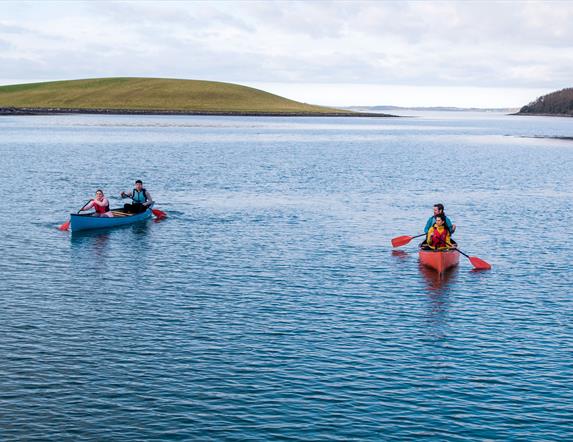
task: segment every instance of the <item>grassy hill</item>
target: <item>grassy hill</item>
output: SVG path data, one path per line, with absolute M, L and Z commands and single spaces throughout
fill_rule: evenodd
M 150 78 L 104 78 L 94 79 L 48 82 L 4 86 L 0 86 L 0 108 L 9 108 L 41 110 L 128 111 L 143 112 L 147 111 L 192 113 L 259 114 L 353 114 L 349 111 L 305 104 L 291 100 L 260 90 L 235 84 L 208 81 Z
M 562 115 L 573 116 L 573 88 L 566 88 L 540 97 L 536 100 L 521 108 L 518 114 L 532 114 L 555 115 Z

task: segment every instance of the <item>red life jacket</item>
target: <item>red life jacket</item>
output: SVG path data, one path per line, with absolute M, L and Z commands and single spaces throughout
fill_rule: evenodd
M 447 227 L 446 229 L 444 225 L 444 228 L 441 234 L 435 225 L 433 230 L 432 235 L 430 239 L 431 241 L 431 246 L 439 248 L 444 247 L 448 247 L 448 245 L 446 241 L 447 239 L 448 232 Z
M 109 204 L 105 206 L 101 206 L 94 201 L 93 207 L 94 207 L 96 213 L 102 214 L 108 212 L 109 210 Z

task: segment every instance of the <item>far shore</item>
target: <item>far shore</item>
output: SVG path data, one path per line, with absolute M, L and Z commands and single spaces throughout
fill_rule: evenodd
M 513 113 L 508 115 L 517 116 L 539 116 L 558 117 L 573 117 L 573 114 L 568 114 L 548 113 L 526 113 L 516 112 L 518 113 Z
M 573 141 L 573 137 L 569 136 L 558 136 L 538 135 L 533 135 L 529 136 L 521 135 L 523 136 L 510 135 L 506 135 L 520 138 L 537 139 L 551 139 L 558 140 Z
M 367 117 L 384 118 L 388 117 L 401 118 L 400 116 L 380 113 L 363 113 L 357 112 L 339 113 L 289 112 L 269 112 L 227 111 L 198 111 L 180 110 L 132 109 L 112 109 L 98 108 L 90 109 L 68 108 L 50 108 L 4 107 L 0 109 L 0 115 L 41 115 L 64 114 L 96 114 L 119 115 L 184 115 L 207 116 L 248 116 L 261 117 L 265 116 L 274 117 Z

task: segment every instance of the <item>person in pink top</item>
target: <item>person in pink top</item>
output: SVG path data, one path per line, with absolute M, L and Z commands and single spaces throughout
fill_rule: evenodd
M 95 200 L 94 198 L 88 205 L 81 209 L 81 211 L 86 211 L 92 208 L 95 210 L 94 216 L 107 217 L 113 217 L 113 213 L 110 211 L 108 199 L 105 197 L 103 191 L 98 189 L 96 192 Z

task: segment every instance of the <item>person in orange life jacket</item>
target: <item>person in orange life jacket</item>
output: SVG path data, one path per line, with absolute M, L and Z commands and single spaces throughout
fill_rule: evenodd
M 429 229 L 435 224 L 436 218 L 437 215 L 441 214 L 445 216 L 446 225 L 450 232 L 450 235 L 454 233 L 456 229 L 456 225 L 452 223 L 450 219 L 445 215 L 444 210 L 444 205 L 440 203 L 433 205 L 434 214 L 427 221 L 426 225 L 424 229 L 424 233 L 428 233 Z
M 450 233 L 449 229 L 446 223 L 446 218 L 444 214 L 438 214 L 435 218 L 435 223 L 428 231 L 426 239 L 426 242 L 430 248 L 435 249 L 444 249 L 451 248 L 455 247 L 451 240 Z
M 94 216 L 105 217 L 113 217 L 113 213 L 110 211 L 108 199 L 105 197 L 103 191 L 98 189 L 95 195 L 95 199 L 91 200 L 91 202 L 83 208 L 82 207 L 81 211 L 86 211 L 92 208 L 95 210 Z
M 121 192 L 121 198 L 131 198 L 133 202 L 130 204 L 125 204 L 124 209 L 129 213 L 140 213 L 145 211 L 153 202 L 151 196 L 147 190 L 143 188 L 143 184 L 141 180 L 135 180 L 135 187 L 132 192 L 127 193 L 125 192 Z

